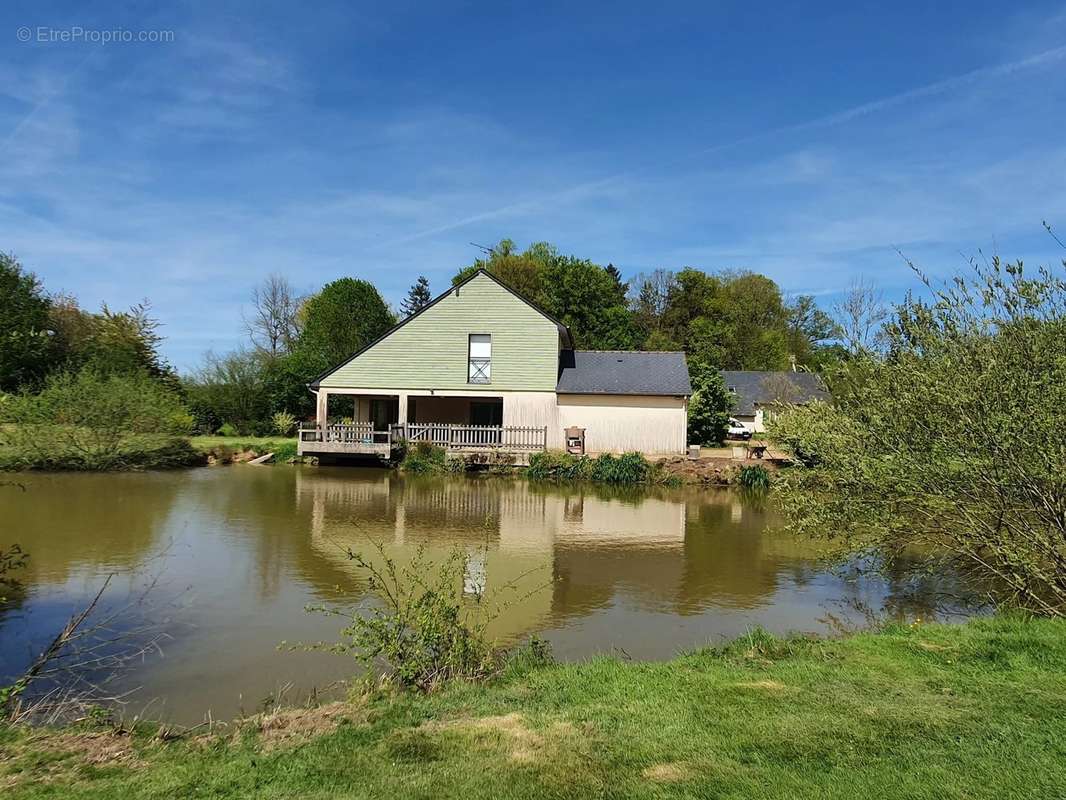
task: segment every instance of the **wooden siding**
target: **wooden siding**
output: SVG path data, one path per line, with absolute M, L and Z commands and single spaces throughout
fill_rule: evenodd
M 557 431 L 561 439 L 563 429 L 570 426 L 586 428 L 586 450 L 591 453 L 637 451 L 647 454 L 680 454 L 685 451 L 687 440 L 687 416 L 684 398 L 660 396 L 614 395 L 559 395 Z M 553 442 L 549 436 L 549 447 L 562 446 Z
M 498 393 L 502 390 L 554 391 L 557 379 L 559 340 L 558 328 L 553 322 L 486 276 L 479 275 L 452 293 L 351 361 L 320 380 L 322 388 L 411 389 L 466 390 L 470 393 Z M 470 334 L 490 334 L 492 338 L 491 382 L 486 384 L 468 384 L 468 343 Z

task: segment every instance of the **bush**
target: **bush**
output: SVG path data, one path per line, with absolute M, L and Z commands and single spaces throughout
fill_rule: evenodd
M 593 461 L 591 471 L 592 480 L 610 483 L 641 483 L 646 481 L 649 475 L 650 464 L 640 453 L 630 452 L 618 457 L 608 453 L 601 455 Z
M 0 442 L 4 465 L 9 468 L 32 468 L 101 470 L 156 466 L 165 467 L 196 463 L 199 457 L 183 437 L 191 431 L 193 420 L 176 395 L 145 373 L 104 375 L 89 366 L 76 373 L 59 373 L 49 377 L 40 393 L 14 396 L 4 403 L 4 414 L 8 424 L 0 428 Z
M 217 435 L 230 438 L 239 436 L 240 433 L 237 427 L 233 423 L 225 422 L 217 429 Z
M 737 483 L 744 488 L 754 490 L 764 490 L 769 488 L 771 484 L 771 477 L 766 468 L 760 465 L 753 465 L 751 466 L 744 466 L 740 468 L 737 478 Z
M 876 549 L 900 564 L 921 552 L 973 575 L 998 598 L 1044 614 L 1066 615 L 1066 446 L 1066 272 L 1045 268 L 1027 278 L 1021 264 L 1004 264 L 994 257 L 989 265 L 975 265 L 974 276 L 960 275 L 945 288 L 932 289 L 929 300 L 906 299 L 885 331 L 885 353 L 860 354 L 829 377 L 834 404 L 794 408 L 770 425 L 770 436 L 795 454 L 802 466 L 779 479 L 785 508 L 798 530 L 837 537 L 850 550 Z
M 287 463 L 295 460 L 298 456 L 298 447 L 296 443 L 291 441 L 282 443 L 270 448 L 274 455 L 274 463 Z
M 618 456 L 608 453 L 602 454 L 594 459 L 587 456 L 577 456 L 561 451 L 543 451 L 532 454 L 526 472 L 527 477 L 537 480 L 590 480 L 609 483 L 642 483 L 650 481 L 659 474 L 641 453 L 631 452 Z
M 401 470 L 414 474 L 441 473 L 448 471 L 446 453 L 444 449 L 427 442 L 417 442 L 413 448 L 408 448 L 401 464 Z
M 530 462 L 526 472 L 527 477 L 537 480 L 581 480 L 590 478 L 590 459 L 586 456 L 575 456 L 562 451 L 549 450 L 533 453 L 530 457 Z
M 398 566 L 379 544 L 374 561 L 350 550 L 347 556 L 368 575 L 368 589 L 380 598 L 380 604 L 352 615 L 350 624 L 343 631 L 346 641 L 328 648 L 335 652 L 349 653 L 369 667 L 385 666 L 387 677 L 401 687 L 429 691 L 453 679 L 478 680 L 496 674 L 504 664 L 503 654 L 487 640 L 485 630 L 492 617 L 476 595 L 468 604 L 463 595 L 467 555 L 458 549 L 442 562 L 435 563 L 428 559 L 420 546 L 408 566 Z M 336 609 L 320 607 L 312 609 L 331 615 L 340 615 Z
M 295 416 L 287 411 L 282 410 L 277 412 L 272 415 L 272 425 L 275 433 L 282 436 L 287 436 L 291 435 L 296 425 L 297 421 Z

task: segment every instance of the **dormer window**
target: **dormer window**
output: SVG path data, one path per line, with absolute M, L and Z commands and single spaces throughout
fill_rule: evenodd
M 470 334 L 468 348 L 469 353 L 468 382 L 472 384 L 486 384 L 491 382 L 491 334 Z

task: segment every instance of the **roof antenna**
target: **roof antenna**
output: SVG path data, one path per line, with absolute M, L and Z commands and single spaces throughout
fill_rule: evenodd
M 493 247 L 486 246 L 472 242 L 467 243 L 477 248 L 489 255 L 495 255 L 496 251 Z

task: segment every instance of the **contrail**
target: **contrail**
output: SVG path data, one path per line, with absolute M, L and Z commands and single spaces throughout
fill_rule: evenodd
M 1009 76 L 1021 71 L 1054 63 L 1066 57 L 1066 44 L 1017 61 L 981 68 L 899 93 L 871 101 L 815 119 L 761 131 L 729 142 L 717 144 L 696 150 L 675 158 L 626 170 L 597 180 L 583 183 L 552 193 L 506 205 L 421 231 L 388 242 L 375 244 L 371 249 L 400 245 L 467 226 L 474 223 L 526 210 L 531 210 L 545 203 L 568 199 L 648 171 L 676 165 L 712 153 L 726 150 L 789 133 L 796 133 L 832 127 L 917 100 L 940 95 L 991 79 Z
M 9 133 L 0 143 L 0 152 L 6 151 L 9 145 L 34 118 L 57 97 L 64 93 L 74 76 L 81 71 L 95 54 L 96 50 L 91 51 L 68 73 L 64 77 L 56 89 L 42 98 L 12 129 Z

